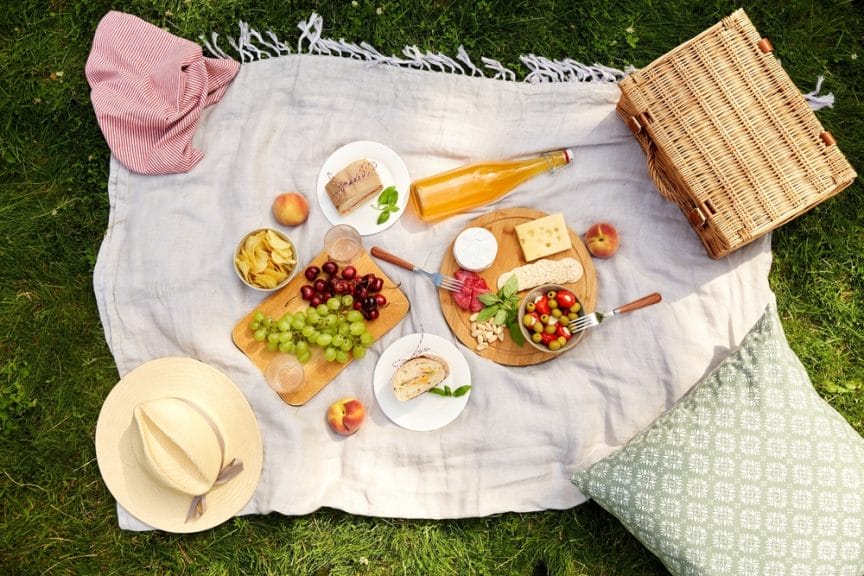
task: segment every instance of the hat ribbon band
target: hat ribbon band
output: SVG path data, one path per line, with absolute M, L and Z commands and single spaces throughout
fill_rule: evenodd
M 243 465 L 241 460 L 234 458 L 220 470 L 215 481 L 213 486 L 221 485 L 229 481 L 239 474 L 243 469 Z M 213 420 L 208 413 L 194 402 L 185 398 L 179 398 L 201 415 L 205 419 L 212 429 L 215 434 L 224 458 L 225 443 L 218 425 Z M 200 518 L 206 511 L 206 493 L 193 497 L 184 523 Z
M 239 459 L 235 458 L 221 469 L 214 483 L 214 486 L 226 483 L 238 475 L 243 471 L 243 464 Z M 206 493 L 193 497 L 184 523 L 200 518 L 205 513 L 207 508 L 206 501 Z

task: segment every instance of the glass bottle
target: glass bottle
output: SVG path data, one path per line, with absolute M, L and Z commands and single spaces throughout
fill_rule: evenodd
M 507 193 L 520 184 L 537 175 L 567 165 L 572 161 L 573 153 L 571 149 L 561 149 L 536 156 L 520 159 L 473 163 L 414 181 L 410 189 L 411 199 L 420 218 L 428 222 L 442 219 L 457 213 L 490 203 Z

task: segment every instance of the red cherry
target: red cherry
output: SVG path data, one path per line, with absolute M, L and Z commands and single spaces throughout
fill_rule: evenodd
M 369 283 L 369 288 L 370 292 L 376 293 L 380 292 L 383 288 L 384 282 L 383 278 L 378 277 L 374 277 Z
M 357 276 L 357 271 L 354 266 L 348 265 L 342 270 L 341 275 L 344 280 L 352 280 Z
M 316 293 L 322 293 L 328 289 L 328 281 L 322 278 L 320 278 L 314 281 L 313 287 Z
M 304 274 L 305 278 L 310 282 L 314 282 L 318 275 L 321 270 L 316 266 L 310 266 L 305 269 Z
M 303 285 L 300 290 L 301 298 L 307 301 L 311 300 L 314 295 L 314 288 L 310 285 Z
M 329 260 L 322 265 L 322 269 L 326 274 L 333 275 L 337 273 L 339 268 L 337 263 L 331 260 Z
M 387 299 L 383 294 L 377 293 L 374 296 L 375 299 L 378 307 L 382 307 L 386 306 L 387 302 Z
M 376 308 L 371 310 L 362 310 L 362 314 L 367 321 L 373 321 L 379 317 L 379 312 Z

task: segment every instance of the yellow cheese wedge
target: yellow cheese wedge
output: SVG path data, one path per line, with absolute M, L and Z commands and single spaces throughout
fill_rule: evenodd
M 514 228 L 516 235 L 521 247 L 526 261 L 530 262 L 572 248 L 569 232 L 562 213 L 557 213 L 517 225 Z

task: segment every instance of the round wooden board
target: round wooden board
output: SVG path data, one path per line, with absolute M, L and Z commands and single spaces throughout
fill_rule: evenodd
M 477 342 L 471 334 L 470 313 L 457 305 L 448 291 L 440 289 L 439 298 L 444 316 L 450 328 L 460 341 L 478 355 L 503 365 L 520 366 L 537 364 L 555 358 L 556 355 L 540 351 L 528 344 L 519 347 L 506 333 L 504 341 L 496 341 L 483 351 L 476 351 Z M 492 232 L 498 241 L 498 254 L 491 268 L 480 274 L 492 290 L 497 290 L 497 277 L 503 273 L 526 263 L 514 229 L 516 225 L 549 215 L 542 211 L 526 208 L 510 208 L 486 214 L 471 221 L 467 227 L 483 227 Z M 593 312 L 596 306 L 597 288 L 596 272 L 589 253 L 578 235 L 569 229 L 572 246 L 569 250 L 546 257 L 553 261 L 570 255 L 582 264 L 584 272 L 580 281 L 564 285 L 576 294 L 586 312 Z M 452 244 L 442 260 L 441 273 L 452 276 L 460 268 L 452 255 Z

